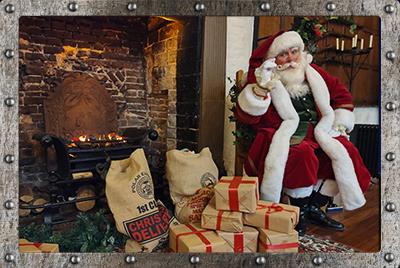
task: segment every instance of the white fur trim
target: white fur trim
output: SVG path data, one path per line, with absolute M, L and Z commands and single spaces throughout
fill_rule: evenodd
M 252 87 L 256 86 L 256 84 L 248 84 L 240 93 L 238 97 L 238 102 L 241 109 L 245 112 L 253 116 L 259 116 L 264 114 L 267 110 L 271 102 L 271 98 L 263 99 L 258 98 L 260 97 L 255 96 L 252 90 Z
M 351 132 L 353 130 L 355 122 L 355 117 L 353 112 L 349 110 L 343 108 L 339 108 L 334 111 L 335 115 L 334 126 L 340 126 L 340 125 L 344 126 L 347 130 L 349 132 Z
M 337 185 L 336 181 L 329 179 L 325 180 L 319 179 L 316 185 L 314 185 L 314 190 L 317 191 L 319 190 L 320 193 L 326 196 L 334 197 L 335 196 L 339 193 L 338 185 Z M 323 183 L 322 187 L 321 187 L 322 182 Z M 320 189 L 319 189 L 320 187 L 322 188 Z
M 320 111 L 322 116 L 315 128 L 314 132 L 316 140 L 326 154 L 328 155 L 332 162 L 332 166 L 341 196 L 346 210 L 353 210 L 363 206 L 366 202 L 365 198 L 358 183 L 353 164 L 351 159 L 345 147 L 337 140 L 331 137 L 329 133 L 331 131 L 334 119 L 334 113 L 332 108 L 329 103 L 329 92 L 325 82 L 319 73 L 315 69 L 310 66 L 307 67 L 306 72 L 307 78 L 314 96 L 315 101 Z
M 299 47 L 301 52 L 302 51 L 304 50 L 304 43 L 302 39 L 298 33 L 294 31 L 287 31 L 280 35 L 275 38 L 270 47 L 268 50 L 267 58 L 272 58 L 276 57 L 279 53 L 287 49 L 294 47 Z
M 299 117 L 291 102 L 290 97 L 288 93 L 282 84 L 278 79 L 273 85 L 270 95 L 274 106 L 282 120 L 283 120 L 280 126 L 273 136 L 269 150 L 265 159 L 265 163 L 263 180 L 260 189 L 260 196 L 261 200 L 265 200 L 279 203 L 282 189 L 283 178 L 285 167 L 287 161 L 290 143 L 290 138 L 296 130 L 299 123 Z
M 309 186 L 307 187 L 303 187 L 291 189 L 287 188 L 283 188 L 284 192 L 289 196 L 293 198 L 302 198 L 307 197 L 311 195 L 313 190 L 313 186 Z

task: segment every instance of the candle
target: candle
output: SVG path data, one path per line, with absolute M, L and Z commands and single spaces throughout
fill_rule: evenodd
M 341 51 L 344 51 L 344 40 L 342 40 L 341 43 Z
M 364 40 L 362 37 L 361 40 L 360 48 L 362 51 L 364 44 Z
M 357 47 L 357 43 L 358 35 L 357 33 L 354 38 L 355 39 L 354 43 L 354 47 L 358 48 Z
M 374 35 L 370 35 L 369 44 L 369 48 L 372 48 L 373 36 Z
M 336 38 L 336 50 L 339 50 L 339 38 Z

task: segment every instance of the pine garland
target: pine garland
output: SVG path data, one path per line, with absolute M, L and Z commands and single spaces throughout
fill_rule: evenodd
M 59 232 L 54 232 L 49 225 L 32 223 L 29 225 L 20 228 L 20 237 L 28 240 L 32 242 L 55 243 L 58 244 L 61 252 L 113 252 L 117 249 L 123 248 L 128 237 L 124 236 L 116 230 L 115 226 L 110 224 L 105 215 L 105 210 L 100 210 L 94 214 L 82 213 L 78 213 L 77 220 L 70 229 Z

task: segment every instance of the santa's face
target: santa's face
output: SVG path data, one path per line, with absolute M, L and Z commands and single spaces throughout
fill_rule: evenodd
M 277 67 L 275 72 L 291 96 L 294 97 L 302 96 L 307 93 L 308 89 L 304 87 L 306 64 L 307 66 L 306 54 L 302 53 L 298 50 L 290 49 L 279 54 L 276 58 Z
M 276 61 L 274 62 L 278 65 L 284 65 L 287 63 L 294 62 L 299 63 L 300 59 L 300 49 L 297 47 L 293 47 L 283 51 L 276 56 Z

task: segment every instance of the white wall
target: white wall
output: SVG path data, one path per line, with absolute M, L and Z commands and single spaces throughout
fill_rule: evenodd
M 226 93 L 225 116 L 224 139 L 224 146 L 223 153 L 224 165 L 227 171 L 228 175 L 234 175 L 235 153 L 235 146 L 233 145 L 234 139 L 232 133 L 235 129 L 235 124 L 229 122 L 228 118 L 231 113 L 229 109 L 232 105 L 229 99 L 228 93 L 230 88 L 233 86 L 236 72 L 241 69 L 247 72 L 249 57 L 250 59 L 252 49 L 254 22 L 254 17 L 227 17 L 227 38 L 226 61 Z M 233 83 L 229 82 L 228 77 L 230 77 Z
M 379 123 L 379 111 L 378 107 L 357 107 L 354 109 L 355 119 L 355 124 L 369 124 L 378 125 Z

